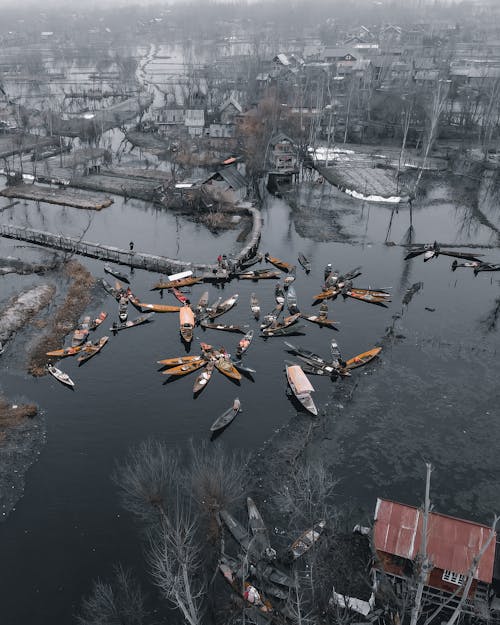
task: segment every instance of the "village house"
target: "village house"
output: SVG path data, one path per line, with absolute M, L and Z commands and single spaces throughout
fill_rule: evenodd
M 203 109 L 185 109 L 184 124 L 188 131 L 188 134 L 192 137 L 199 137 L 203 135 L 205 123 L 205 115 Z
M 454 610 L 461 598 L 461 589 L 475 558 L 488 541 L 490 528 L 484 525 L 433 512 L 428 515 L 427 554 L 430 564 L 424 589 L 423 602 L 438 607 L 446 603 L 447 609 Z M 378 498 L 374 516 L 373 541 L 376 557 L 373 567 L 377 585 L 385 579 L 389 580 L 396 594 L 403 594 L 409 582 L 414 583 L 415 565 L 420 554 L 424 513 L 419 508 Z M 496 609 L 494 586 L 499 583 L 494 578 L 496 535 L 495 539 L 490 542 L 473 573 L 473 582 L 462 610 L 465 615 L 491 615 L 491 611 Z
M 231 203 L 236 204 L 245 199 L 248 189 L 248 183 L 245 177 L 233 166 L 229 166 L 221 169 L 207 177 L 204 181 L 202 187 L 206 191 L 212 196 L 211 190 L 220 193 L 226 201 Z

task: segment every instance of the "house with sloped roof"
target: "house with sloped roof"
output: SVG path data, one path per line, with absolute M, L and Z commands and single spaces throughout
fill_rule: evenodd
M 220 169 L 216 172 L 209 175 L 203 182 L 203 187 L 205 191 L 219 193 L 224 196 L 227 201 L 236 204 L 241 201 L 246 197 L 248 190 L 248 180 L 237 170 L 235 166 L 229 166 Z
M 224 124 L 233 124 L 236 116 L 241 114 L 243 111 L 242 107 L 232 94 L 219 108 L 220 121 Z
M 446 605 L 448 610 L 457 608 L 464 590 L 467 577 L 472 575 L 472 582 L 462 609 L 464 614 L 476 616 L 480 613 L 491 613 L 494 593 L 494 572 L 496 553 L 496 531 L 493 540 L 489 541 L 490 527 L 481 524 L 434 512 L 429 512 L 427 530 L 427 557 L 429 564 L 425 572 L 426 578 L 423 595 L 423 603 L 437 607 Z M 408 582 L 415 583 L 421 553 L 425 512 L 415 507 L 383 499 L 377 499 L 374 517 L 373 536 L 373 545 L 376 555 L 373 567 L 376 581 L 380 583 L 384 579 L 388 579 L 396 593 L 403 593 Z M 483 551 L 478 563 L 476 558 Z

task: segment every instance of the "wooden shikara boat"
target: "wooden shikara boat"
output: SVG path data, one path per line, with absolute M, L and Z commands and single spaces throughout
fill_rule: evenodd
M 313 298 L 314 301 L 321 301 L 327 299 L 333 299 L 339 295 L 341 289 L 338 287 L 334 287 L 336 288 L 327 289 L 316 295 Z
M 48 371 L 59 381 L 63 384 L 69 387 L 74 388 L 75 384 L 69 376 L 69 375 L 56 367 L 50 364 L 47 367 Z
M 260 307 L 259 302 L 254 292 L 251 294 L 250 303 L 251 311 L 255 319 L 258 320 L 260 315 Z
M 268 616 L 272 615 L 273 609 L 271 603 L 261 595 L 261 593 L 252 585 L 246 581 L 242 584 L 227 558 L 223 557 L 219 565 L 219 569 L 228 583 L 230 584 L 232 588 L 238 595 L 242 596 L 245 601 L 261 613 Z
M 308 361 L 304 357 L 298 356 L 296 357 L 304 361 L 300 366 L 306 374 L 316 375 L 321 376 L 328 376 L 332 378 L 341 375 L 349 376 L 351 375 L 347 372 L 343 375 L 342 370 L 332 365 L 325 365 L 323 366 L 315 365 Z M 295 363 L 289 363 L 292 364 L 297 364 Z
M 224 428 L 228 426 L 234 419 L 241 409 L 241 404 L 239 399 L 235 398 L 233 405 L 229 408 L 215 420 L 210 429 L 211 432 L 215 432 Z
M 298 255 L 298 261 L 305 271 L 308 274 L 311 270 L 311 265 L 310 261 L 306 258 L 304 254 L 300 253 Z
M 276 284 L 275 291 L 275 300 L 277 304 L 284 304 L 285 300 L 285 296 L 283 288 L 278 284 Z
M 485 263 L 481 262 L 479 266 L 480 267 L 475 267 L 473 271 L 475 275 L 480 272 L 493 272 L 500 271 L 500 264 Z
M 299 312 L 297 304 L 297 298 L 295 288 L 292 286 L 290 286 L 287 291 L 286 298 L 287 307 L 290 314 L 295 314 Z
M 209 295 L 208 291 L 205 291 L 200 297 L 195 309 L 195 313 L 196 321 L 198 322 L 207 314 L 206 309 L 208 305 Z
M 101 325 L 103 321 L 107 318 L 108 314 L 107 312 L 103 311 L 91 322 L 90 327 L 91 330 L 94 330 Z
M 278 272 L 270 270 L 256 270 L 254 271 L 250 271 L 237 274 L 238 279 L 247 279 L 256 281 L 266 279 L 279 279 L 282 275 Z
M 221 324 L 213 323 L 203 320 L 200 324 L 203 328 L 207 329 L 211 329 L 224 331 L 233 332 L 244 334 L 247 332 L 249 325 Z
M 307 530 L 292 543 L 291 548 L 294 559 L 301 557 L 305 553 L 317 542 L 326 525 L 326 521 L 322 520 L 312 528 Z
M 193 393 L 196 394 L 200 393 L 208 384 L 212 376 L 214 369 L 214 361 L 209 361 L 206 367 L 197 377 L 193 386 Z
M 285 341 L 285 345 L 287 346 L 289 352 L 293 353 L 295 355 L 300 356 L 306 359 L 316 365 L 322 366 L 330 364 L 318 355 L 311 351 L 300 348 L 293 345 Z
M 251 330 L 246 333 L 244 337 L 240 340 L 236 349 L 236 357 L 240 358 L 248 349 L 253 339 L 254 332 L 255 331 Z
M 104 265 L 104 271 L 109 274 L 128 284 L 130 283 L 128 277 L 108 265 Z
M 126 321 L 128 317 L 128 299 L 124 297 L 121 297 L 119 303 L 119 318 L 122 323 Z
M 311 397 L 311 392 L 314 392 L 314 388 L 300 366 L 298 365 L 286 365 L 286 372 L 287 378 L 290 388 L 297 399 L 307 411 L 314 415 L 317 415 L 317 409 Z
M 51 351 L 46 353 L 47 356 L 61 358 L 74 355 L 78 353 L 83 349 L 83 345 L 76 345 L 78 346 L 73 346 Z
M 118 301 L 121 297 L 122 293 L 121 289 L 118 289 L 113 286 L 104 279 L 101 279 L 100 282 L 105 291 L 113 297 Z
M 129 320 L 123 323 L 119 324 L 113 324 L 109 331 L 116 332 L 123 330 L 153 321 L 153 317 L 154 313 L 148 313 L 150 314 L 140 316 L 134 320 Z
M 195 362 L 199 361 L 203 359 L 201 355 L 187 355 L 184 356 L 169 358 L 158 361 L 157 360 L 157 364 L 168 366 L 175 366 L 188 363 Z
M 255 503 L 252 498 L 247 497 L 247 506 L 250 529 L 254 537 L 254 543 L 258 543 L 255 545 L 262 556 L 265 553 L 276 555 L 276 552 L 272 549 L 267 528 L 261 515 Z
M 90 330 L 91 320 L 90 316 L 85 316 L 77 329 L 73 332 L 72 341 L 72 346 L 76 346 L 79 345 L 85 341 L 88 335 Z
M 291 284 L 295 281 L 296 277 L 295 271 L 295 267 L 294 265 L 290 271 L 289 275 L 284 278 L 284 290 L 288 289 Z
M 248 260 L 239 263 L 239 266 L 240 270 L 244 270 L 262 261 L 263 257 L 264 256 L 260 253 Z
M 297 334 L 303 334 L 301 330 L 305 327 L 300 324 L 294 324 L 286 327 L 264 328 L 261 332 L 261 336 L 265 338 L 270 337 L 276 337 L 292 335 Z
M 284 328 L 288 327 L 296 323 L 301 316 L 301 312 L 297 312 L 284 318 L 282 326 Z
M 362 366 L 366 364 L 376 357 L 382 351 L 382 347 L 376 347 L 372 349 L 362 353 L 346 361 L 346 369 L 348 370 L 356 368 Z
M 172 368 L 167 369 L 166 371 L 162 371 L 162 375 L 166 375 L 181 376 L 186 375 L 195 371 L 207 365 L 207 361 L 203 358 L 196 361 L 191 362 L 187 362 Z
M 141 312 L 152 311 L 152 312 L 163 313 L 179 312 L 181 308 L 180 306 L 175 306 L 159 304 L 153 304 L 138 302 L 137 305 Z
M 189 298 L 183 293 L 176 288 L 175 287 L 171 289 L 170 289 L 172 293 L 178 301 L 182 303 L 183 304 L 189 303 Z
M 214 306 L 207 310 L 209 318 L 213 319 L 227 312 L 236 305 L 237 301 L 238 301 L 239 295 L 235 294 L 217 305 L 214 309 Z
M 176 288 L 180 288 L 193 285 L 198 283 L 202 281 L 202 278 L 198 277 L 187 277 L 185 278 L 163 282 L 161 281 L 155 284 L 150 290 L 160 290 Z
M 320 315 L 311 315 L 301 314 L 302 318 L 308 321 L 316 324 L 322 327 L 327 327 L 333 329 L 338 329 L 334 326 L 340 322 L 332 320 L 328 320 L 327 318 Z
M 89 345 L 85 345 L 82 350 L 81 354 L 78 358 L 79 366 L 85 362 L 101 351 L 104 346 L 108 341 L 110 337 L 104 336 L 95 343 Z
M 281 260 L 266 253 L 264 257 L 266 261 L 272 264 L 282 271 L 286 273 L 287 273 L 292 269 L 292 265 L 286 262 L 282 261 Z
M 218 371 L 230 378 L 236 380 L 241 380 L 241 375 L 232 362 L 224 357 L 219 357 L 215 363 L 215 367 L 219 370 Z
M 351 291 L 347 291 L 347 296 L 352 298 L 356 300 L 381 306 L 386 307 L 389 300 L 385 296 L 379 297 L 373 295 L 369 293 L 359 294 Z
M 390 299 L 392 295 L 387 291 L 383 290 L 379 290 L 358 288 L 349 288 L 347 289 L 343 289 L 342 294 L 349 296 L 355 295 L 356 296 L 370 295 L 377 298 L 381 298 Z
M 195 322 L 194 314 L 192 310 L 189 306 L 185 305 L 180 309 L 179 313 L 180 333 L 183 340 L 187 343 L 191 342 L 193 337 L 193 330 Z

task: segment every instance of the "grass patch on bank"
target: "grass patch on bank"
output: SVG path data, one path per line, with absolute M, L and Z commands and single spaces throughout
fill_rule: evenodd
M 0 396 L 0 444 L 4 441 L 7 435 L 7 430 L 20 424 L 26 419 L 35 417 L 38 412 L 37 406 L 33 404 L 19 404 L 21 405 L 12 404 L 4 398 Z
M 68 333 L 75 328 L 81 315 L 91 300 L 91 289 L 95 282 L 94 277 L 85 267 L 75 260 L 71 260 L 64 266 L 64 274 L 71 280 L 65 300 L 56 311 L 52 319 L 49 330 L 40 340 L 33 349 L 30 356 L 28 367 L 28 372 L 34 376 L 43 376 L 46 372 L 46 364 L 52 360 L 45 353 L 57 349 L 63 345 L 64 339 Z

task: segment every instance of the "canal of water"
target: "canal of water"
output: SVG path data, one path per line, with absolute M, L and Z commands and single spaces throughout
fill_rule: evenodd
M 264 224 L 261 250 L 295 263 L 300 251 L 310 258 L 314 269 L 307 277 L 298 265 L 295 285 L 301 310 L 312 310 L 312 296 L 320 291 L 325 263 L 332 262 L 341 272 L 362 265 L 356 286 L 390 288 L 394 299 L 387 309 L 348 299 L 331 302 L 329 317 L 339 321 L 339 332 L 308 325 L 292 342 L 327 356 L 333 334 L 347 358 L 380 343 L 385 348 L 379 361 L 340 383 L 314 377 L 315 399 L 325 425 L 309 452 L 311 457 L 323 455 L 339 479 L 338 503 L 348 502 L 367 520 L 379 495 L 418 505 L 422 498 L 425 459 L 434 463 L 433 494 L 438 510 L 488 522 L 492 513 L 500 511 L 497 459 L 500 449 L 498 362 L 499 335 L 494 316 L 500 294 L 497 274 L 473 275 L 468 269 L 450 270 L 451 259 L 442 256 L 425 264 L 420 257 L 405 263 L 403 247 L 383 245 L 392 208 L 364 204 L 330 189 L 318 199 L 315 188 L 292 208 L 285 200 L 267 197 L 262 210 Z M 270 439 L 279 446 L 283 426 L 296 419 L 310 419 L 287 400 L 283 365 L 288 356 L 282 338 L 254 340 L 245 361 L 257 371 L 253 382 L 243 377 L 239 387 L 217 373 L 198 399 L 192 399 L 193 375 L 166 385 L 155 361 L 185 353 L 179 337 L 177 315 L 157 315 L 153 323 L 113 336 L 101 354 L 78 369 L 76 361 L 67 358 L 61 365 L 77 383 L 73 393 L 49 377 L 34 379 L 25 374 L 25 356 L 37 330 L 33 327 L 22 330 L 0 359 L 1 391 L 11 399 L 38 402 L 45 420 L 46 440 L 38 459 L 26 474 L 25 493 L 0 529 L 2 624 L 44 625 L 69 622 L 96 577 L 107 578 L 116 562 L 136 566 L 142 561 L 136 529 L 121 507 L 110 475 L 117 460 L 124 459 L 130 446 L 150 437 L 163 440 L 172 448 L 207 439 L 211 422 L 238 396 L 244 410 L 219 439 L 228 449 L 258 450 Z M 26 202 L 2 213 L 2 221 L 74 235 L 88 227 L 85 239 L 124 247 L 133 239 L 138 250 L 201 261 L 212 261 L 218 254 L 237 249 L 235 230 L 216 235 L 199 225 L 143 203 L 116 199 L 114 206 L 98 214 Z M 451 185 L 435 185 L 429 202 L 413 205 L 414 240 L 489 244 L 495 234 L 483 224 L 464 232 L 462 211 L 454 200 Z M 249 311 L 250 293 L 257 292 L 264 313 L 274 306 L 274 282 L 232 281 L 221 290 L 201 284 L 192 289 L 193 302 L 208 287 L 211 300 L 238 292 L 240 302 L 223 320 L 258 328 Z M 131 277 L 132 290 L 144 301 L 176 304 L 173 296 L 149 291 L 158 276 L 137 270 Z M 13 292 L 44 281 L 58 281 L 57 275 L 2 277 L 0 299 L 3 304 Z M 191 352 L 197 353 L 200 339 L 234 351 L 238 335 L 197 328 Z M 33 252 L 23 243 L 0 240 L 0 254 L 32 259 L 48 252 Z M 407 207 L 393 215 L 390 240 L 399 244 L 410 225 Z M 107 310 L 111 321 L 117 316 L 117 302 L 98 290 L 89 313 Z M 421 280 L 423 287 L 406 307 L 401 302 L 408 286 Z M 102 262 L 80 259 L 97 276 L 103 276 Z M 498 249 L 485 249 L 486 259 L 500 263 Z M 108 333 L 108 322 L 95 336 Z M 353 390 L 351 401 L 343 401 L 349 390 Z

